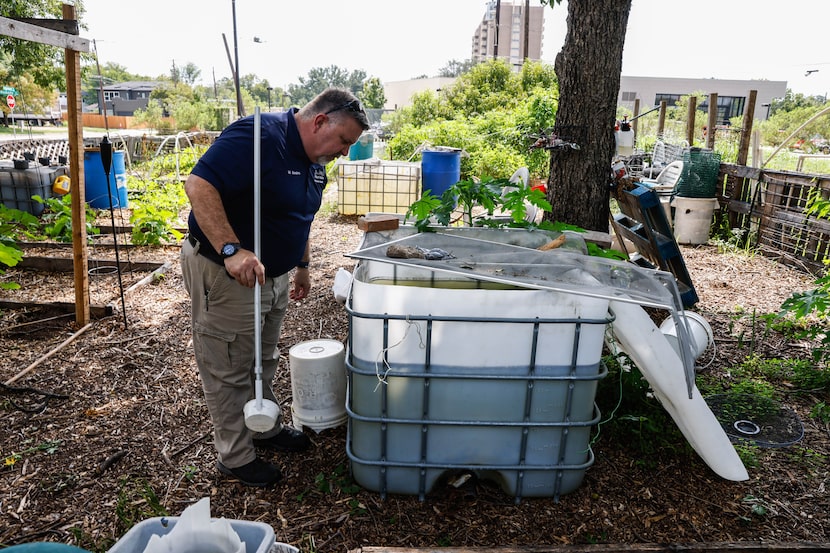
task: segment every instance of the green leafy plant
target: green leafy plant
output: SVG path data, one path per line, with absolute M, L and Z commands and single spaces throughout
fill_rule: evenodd
M 662 455 L 690 454 L 691 450 L 669 415 L 651 391 L 649 383 L 626 354 L 604 356 L 603 361 L 608 370 L 608 376 L 599 382 L 596 396 L 600 411 L 607 414 L 606 418 L 600 423 L 595 441 L 605 436 L 609 439 L 621 442 L 634 451 L 638 463 L 648 468 L 658 466 Z
M 161 516 L 168 516 L 157 495 L 150 484 L 144 479 L 123 478 L 120 482 L 120 486 L 117 496 L 115 510 L 117 518 L 121 527 L 120 530 L 124 532 L 142 520 L 150 517 Z
M 327 494 L 332 494 L 341 493 L 349 495 L 356 494 L 361 489 L 350 476 L 347 466 L 342 463 L 336 466 L 330 474 L 326 474 L 322 472 L 318 473 L 314 479 L 314 489 L 308 489 L 304 491 L 297 497 L 300 502 L 310 493 Z M 359 507 L 363 508 L 361 504 Z
M 14 267 L 23 259 L 24 255 L 22 250 L 16 242 L 15 237 L 18 233 L 29 233 L 29 229 L 35 229 L 38 225 L 38 219 L 32 215 L 21 210 L 7 208 L 0 203 L 0 267 Z M 0 288 L 8 290 L 20 288 L 19 284 L 12 282 L 0 282 Z M 4 274 L 6 270 L 0 269 L 0 275 Z
M 526 220 L 528 205 L 544 210 L 550 210 L 551 206 L 541 190 L 515 184 L 506 179 L 485 178 L 481 180 L 470 179 L 460 181 L 446 189 L 439 198 L 427 190 L 421 198 L 410 205 L 404 220 L 414 219 L 416 228 L 421 232 L 430 232 L 432 225 L 447 226 L 459 224 L 466 226 L 481 226 L 491 228 L 524 228 L 560 232 L 568 230 L 576 232 L 585 232 L 582 228 L 564 223 L 547 221 L 536 222 Z M 627 259 L 624 253 L 614 249 L 605 249 L 591 242 L 586 244 L 590 255 L 615 259 Z M 493 216 L 496 211 L 510 214 L 509 218 Z
M 741 502 L 749 507 L 752 514 L 759 517 L 763 517 L 770 513 L 771 510 L 769 504 L 764 500 L 750 495 L 745 496 Z
M 759 447 L 750 442 L 742 440 L 733 445 L 740 459 L 746 468 L 755 468 L 759 466 L 759 458 L 758 460 Z
M 43 452 L 49 455 L 54 454 L 58 449 L 62 442 L 60 440 L 52 441 L 50 440 L 22 450 L 18 452 L 14 452 L 4 455 L 4 467 L 12 467 L 25 457 L 27 455 L 39 452 Z
M 800 324 L 792 327 L 797 338 L 815 341 L 817 345 L 812 352 L 813 361 L 826 374 L 830 369 L 830 326 L 828 322 L 830 318 L 830 274 L 826 274 L 814 281 L 815 288 L 807 291 L 794 293 L 782 303 L 781 309 L 772 322 L 779 325 L 791 319 Z M 828 375 L 825 380 L 830 380 Z
M 159 246 L 166 242 L 179 241 L 183 238 L 184 234 L 171 226 L 170 222 L 175 219 L 177 214 L 167 209 L 144 203 L 133 208 L 130 220 L 133 227 L 132 234 L 132 244 L 137 245 L 152 245 Z
M 438 201 L 431 191 L 427 190 L 421 198 L 411 205 L 406 218 L 414 214 L 416 218 L 415 227 L 424 232 L 432 220 L 443 226 L 448 226 L 459 221 L 468 226 L 473 226 L 475 209 L 483 209 L 488 215 L 492 216 L 497 206 L 502 204 L 501 199 L 502 187 L 511 183 L 506 179 L 487 179 L 481 180 L 469 179 L 460 181 L 445 190 Z M 453 214 L 460 211 L 460 216 L 453 220 Z
M 830 422 L 830 406 L 825 402 L 819 402 L 813 406 L 810 412 L 810 416 L 826 425 Z
M 183 467 L 182 466 L 182 470 L 184 478 L 190 482 L 192 482 L 199 470 L 197 466 L 191 465 L 187 465 Z
M 46 205 L 46 209 L 42 215 L 42 218 L 45 223 L 44 232 L 49 238 L 59 242 L 72 242 L 72 217 L 71 194 L 67 194 L 63 196 L 44 199 L 39 196 L 32 196 L 37 201 Z M 101 232 L 93 223 L 96 217 L 95 211 L 87 205 L 86 208 L 86 231 L 87 235 L 96 235 Z

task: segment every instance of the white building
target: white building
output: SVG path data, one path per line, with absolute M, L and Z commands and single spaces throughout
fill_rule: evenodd
M 712 93 L 718 93 L 718 122 L 725 124 L 732 117 L 743 115 L 751 90 L 756 90 L 755 120 L 764 120 L 768 118 L 770 102 L 774 99 L 780 99 L 786 95 L 787 81 L 666 78 L 630 76 L 622 75 L 617 104 L 633 111 L 635 100 L 639 99 L 639 113 L 643 113 L 654 107 L 658 107 L 661 101 L 666 100 L 669 108 L 682 96 L 700 92 L 705 93 L 707 99 L 697 107 L 705 112 L 708 108 L 708 96 Z M 387 100 L 384 108 L 391 110 L 402 108 L 411 104 L 411 98 L 414 93 L 429 90 L 438 91 L 453 84 L 456 78 L 428 78 L 384 83 L 384 90 Z
M 709 94 L 714 93 L 718 94 L 718 124 L 727 124 L 730 118 L 743 115 L 751 90 L 757 91 L 754 115 L 754 120 L 764 120 L 768 118 L 770 102 L 774 99 L 783 98 L 787 92 L 787 81 L 667 78 L 629 76 L 622 75 L 617 105 L 633 110 L 635 100 L 639 98 L 639 112 L 642 113 L 660 105 L 661 100 L 665 100 L 670 108 L 681 96 L 702 92 L 708 97 L 702 104 L 698 104 L 698 108 L 707 111 Z
M 389 82 L 383 83 L 385 97 L 386 101 L 384 105 L 384 109 L 389 110 L 396 110 L 410 105 L 412 96 L 416 93 L 423 92 L 429 90 L 436 92 L 440 91 L 442 88 L 450 86 L 455 82 L 456 78 L 440 77 L 428 78 Z

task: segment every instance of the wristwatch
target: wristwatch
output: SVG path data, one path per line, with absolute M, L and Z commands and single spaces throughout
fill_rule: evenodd
M 309 267 L 309 261 L 301 261 L 297 263 L 296 267 L 299 268 L 304 269 L 308 269 Z
M 220 256 L 224 259 L 228 258 L 236 254 L 241 248 L 241 244 L 239 243 L 228 242 L 223 245 L 220 251 Z

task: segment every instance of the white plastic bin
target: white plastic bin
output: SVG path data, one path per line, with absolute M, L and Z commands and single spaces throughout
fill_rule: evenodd
M 134 526 L 109 549 L 109 553 L 143 553 L 152 535 L 164 536 L 172 531 L 179 517 L 154 517 L 143 521 Z M 238 520 L 230 520 L 232 529 L 238 534 L 246 549 L 246 553 L 269 553 L 275 544 L 275 536 L 273 528 L 268 524 L 259 522 Z M 285 544 L 278 544 L 285 548 L 279 549 L 281 553 L 297 552 L 295 547 Z

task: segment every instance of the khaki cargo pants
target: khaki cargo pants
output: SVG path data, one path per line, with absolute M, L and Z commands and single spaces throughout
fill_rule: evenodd
M 224 267 L 198 254 L 188 240 L 184 240 L 180 256 L 181 267 L 185 287 L 191 298 L 192 322 L 192 335 L 195 357 L 202 382 L 206 402 L 214 427 L 214 443 L 220 461 L 229 468 L 235 468 L 253 461 L 256 456 L 252 438 L 265 438 L 275 434 L 282 428 L 280 422 L 273 430 L 263 434 L 255 434 L 245 426 L 243 410 L 245 403 L 255 397 L 254 303 L 255 291 L 239 284 L 228 275 Z M 263 398 L 279 403 L 271 387 L 277 367 L 279 354 L 277 345 L 282 322 L 288 305 L 288 273 L 275 278 L 267 278 L 261 289 Z

